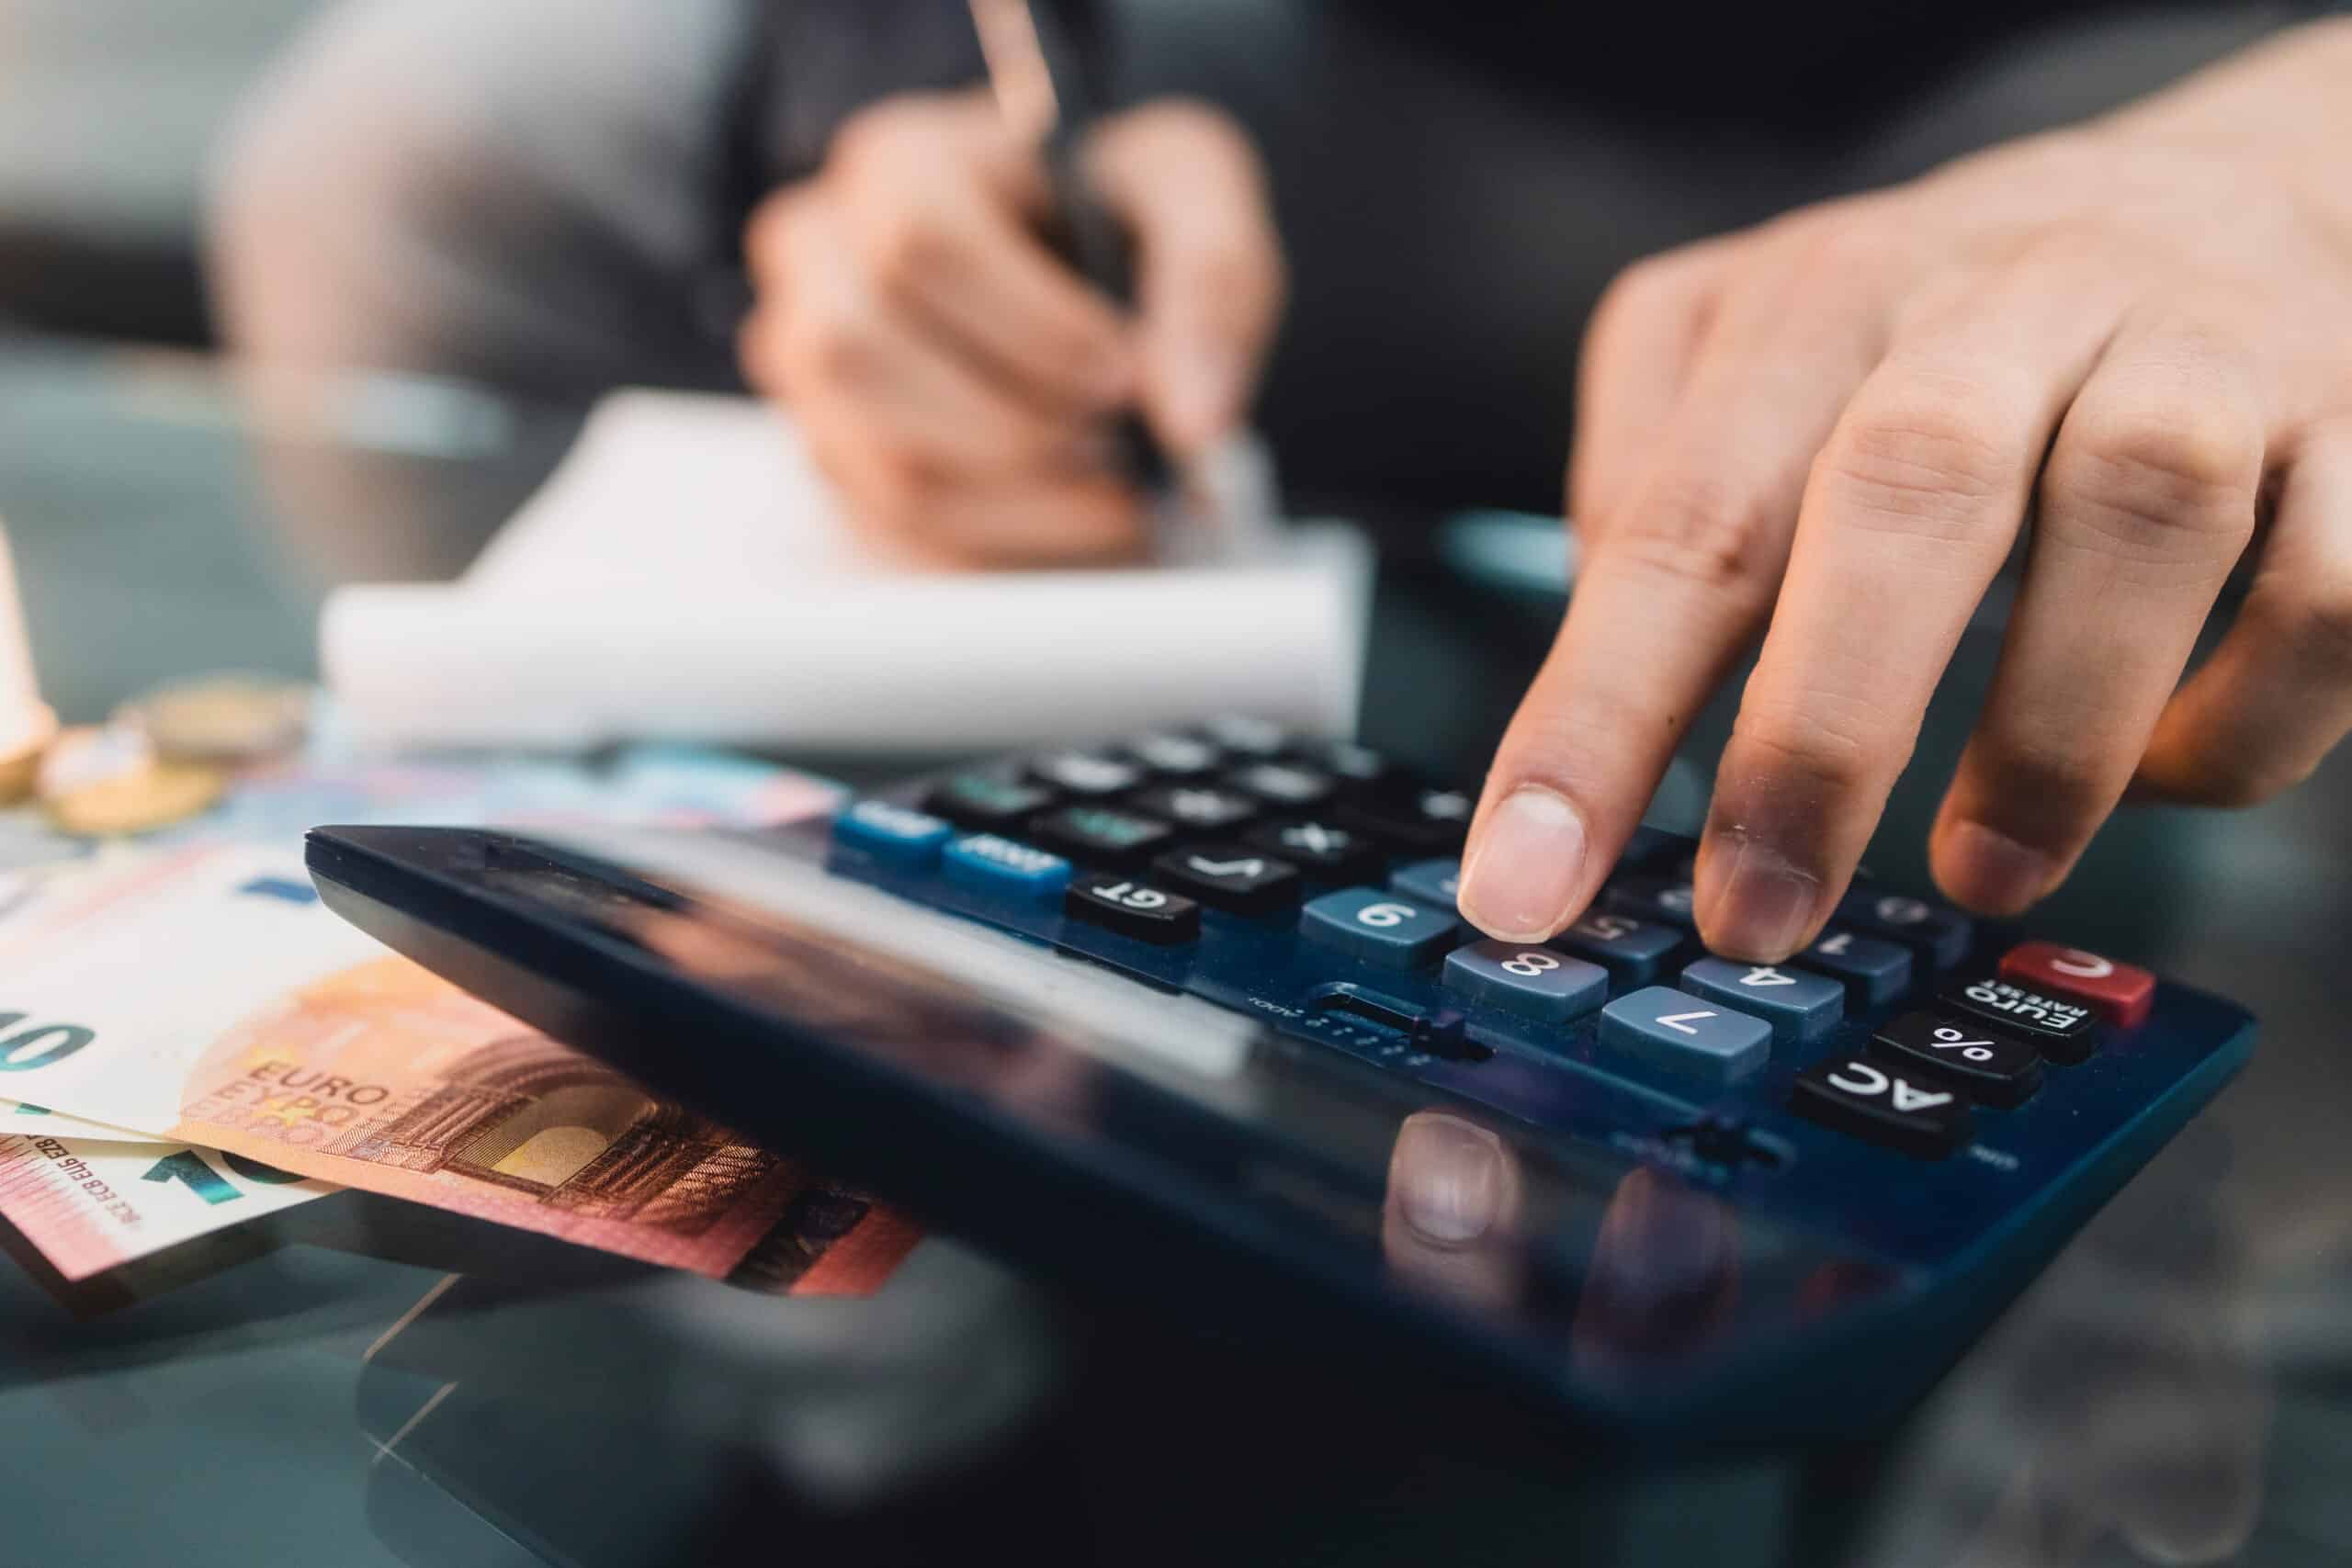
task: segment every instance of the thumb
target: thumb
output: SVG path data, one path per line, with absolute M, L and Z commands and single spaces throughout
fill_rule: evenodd
M 1145 412 L 1161 440 L 1175 453 L 1196 454 L 1232 430 L 1243 418 L 1283 304 L 1284 268 L 1261 164 L 1243 132 L 1227 116 L 1204 106 L 1166 99 L 1127 112 L 1098 127 L 1086 150 L 1086 173 L 1094 189 L 1135 239 Z

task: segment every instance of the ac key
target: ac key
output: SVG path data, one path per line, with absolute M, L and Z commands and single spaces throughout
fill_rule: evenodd
M 1958 1089 L 1858 1055 L 1833 1055 L 1804 1072 L 1795 1081 L 1790 1103 L 1792 1111 L 1836 1129 L 1924 1158 L 1944 1158 L 1973 1136 L 1973 1121 Z

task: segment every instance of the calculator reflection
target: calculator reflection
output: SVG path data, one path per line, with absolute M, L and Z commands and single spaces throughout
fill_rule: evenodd
M 1689 1187 L 1668 1171 L 1638 1166 L 1623 1175 L 1605 1199 L 1570 1321 L 1569 1351 L 1588 1368 L 1693 1355 L 1705 1349 L 1735 1317 L 1742 1279 L 1737 1217 L 1724 1199 Z M 1405 1118 L 1394 1146 L 1381 1224 L 1385 1260 L 1399 1278 L 1426 1292 L 1484 1307 L 1513 1306 L 1528 1294 L 1531 1247 L 1526 1181 L 1519 1157 L 1497 1133 L 1452 1111 L 1424 1111 Z

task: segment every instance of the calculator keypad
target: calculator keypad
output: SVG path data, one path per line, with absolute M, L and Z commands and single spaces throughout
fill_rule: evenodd
M 1383 860 L 1378 848 L 1359 834 L 1322 820 L 1262 825 L 1243 834 L 1244 841 L 1289 862 L 1313 881 L 1329 884 L 1375 881 Z
M 1300 930 L 1303 938 L 1386 967 L 1409 968 L 1433 962 L 1458 931 L 1454 920 L 1376 889 L 1359 887 L 1325 895 L 1305 905 Z
M 1986 976 L 1951 985 L 1941 993 L 1940 1001 L 1962 1015 L 1982 1019 L 2032 1044 L 2041 1055 L 2069 1066 L 2086 1060 L 2096 1044 L 2097 1027 L 2088 1004 L 2050 995 L 1996 977 Z
M 1240 844 L 1212 842 L 1164 853 L 1154 862 L 1154 874 L 1205 905 L 1242 915 L 1263 916 L 1287 909 L 1299 900 L 1301 878 L 1294 865 L 1264 852 Z
M 1041 845 L 1080 863 L 1118 865 L 1135 864 L 1169 846 L 1174 831 L 1165 821 L 1111 807 L 1079 804 L 1037 818 L 1029 826 L 1028 836 Z
M 947 845 L 943 862 L 949 879 L 988 893 L 1023 895 L 1041 898 L 1057 896 L 1070 883 L 1074 868 L 1064 858 L 999 835 L 983 833 L 958 838 Z
M 2098 954 L 2046 942 L 2028 942 L 2012 948 L 1999 963 L 2000 976 L 2017 985 L 2057 993 L 2083 1000 L 2111 1023 L 2123 1028 L 2133 1028 L 2145 1020 L 2153 1002 L 2155 981 L 2150 971 L 2105 958 Z
M 1195 941 L 1199 933 L 1200 908 L 1189 898 L 1114 873 L 1083 874 L 1069 884 L 1064 909 L 1073 918 L 1097 924 L 1128 936 L 1165 946 Z
M 1607 992 L 1608 974 L 1597 965 L 1558 953 L 1545 947 L 1488 940 L 1453 950 L 1445 960 L 1443 976 L 1446 987 L 1470 998 L 1553 1022 L 1567 1022 L 1600 1007 Z
M 1057 797 L 1047 789 L 995 773 L 976 771 L 952 775 L 933 788 L 925 798 L 926 810 L 958 826 L 977 829 L 1012 829 L 1026 818 L 1056 804 Z
M 1148 790 L 1132 797 L 1131 803 L 1138 811 L 1170 822 L 1190 832 L 1218 833 L 1228 831 L 1258 816 L 1260 807 L 1254 799 L 1237 791 L 1205 784 L 1176 784 Z
M 1979 1103 L 2011 1108 L 2030 1097 L 2041 1085 L 2044 1070 L 2034 1047 L 1978 1021 L 1956 1020 L 1916 1010 L 1894 1018 L 1872 1032 L 1872 1051 L 1910 1067 L 1949 1079 Z
M 1692 962 L 1682 971 L 1681 987 L 1693 994 L 1742 1010 L 1768 1021 L 1776 1038 L 1785 1042 L 1819 1040 L 1834 1029 L 1843 1016 L 1844 988 L 1840 983 L 1789 966 L 1753 964 L 1711 957 Z
M 1600 1013 L 1600 1038 L 1604 1043 L 1673 1072 L 1700 1077 L 1721 1085 L 1751 1074 L 1764 1064 L 1770 1052 L 1771 1028 L 1761 1020 L 1673 988 L 1650 986 L 1607 1004 Z
M 1801 1114 L 1859 1137 L 1923 1158 L 1944 1158 L 1970 1139 L 1973 1128 L 1968 1107 L 1958 1089 L 1895 1064 L 1875 1062 L 1862 1055 L 1839 1054 L 1817 1063 L 1797 1077 L 1791 1106 Z
M 2061 1089 L 2069 1066 L 2146 1017 L 2155 987 L 2149 972 L 2053 942 L 2024 942 L 1999 958 L 1996 974 L 1958 969 L 1977 940 L 1969 918 L 1932 900 L 1858 886 L 1815 943 L 1778 966 L 1724 961 L 1700 949 L 1687 839 L 1639 829 L 1596 906 L 1547 943 L 1489 941 L 1462 922 L 1457 901 L 1471 795 L 1416 781 L 1353 743 L 1301 743 L 1272 725 L 1230 719 L 951 773 L 922 795 L 922 810 L 885 799 L 859 801 L 834 818 L 835 840 L 870 863 L 1059 909 L 1066 924 L 1034 933 L 1187 987 L 1236 964 L 1286 976 L 1264 1003 L 1278 1017 L 1324 1008 L 1323 992 L 1358 993 L 1346 964 L 1369 964 L 1394 974 L 1361 1017 L 1403 1033 L 1424 1062 L 1440 1052 L 1418 1019 L 1448 1017 L 1452 1034 L 1659 1086 L 1671 1079 L 1747 1090 L 1848 1135 L 1925 1158 L 1947 1156 L 1973 1137 L 1974 1116 L 2016 1113 Z M 1165 960 L 1089 946 L 1088 929 L 1170 950 Z M 1878 1022 L 1869 1019 L 1917 988 L 1924 1003 Z

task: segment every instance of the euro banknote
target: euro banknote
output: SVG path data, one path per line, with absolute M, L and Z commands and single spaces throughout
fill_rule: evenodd
M 276 850 L 219 845 L 161 852 L 88 881 L 11 943 L 0 979 L 0 1088 L 52 1111 L 286 1170 L 546 1234 L 655 1263 L 725 1278 L 823 1183 L 816 1174 L 573 1052 L 383 948 L 323 908 L 294 858 Z M 869 1290 L 914 1236 L 902 1219 L 879 1207 L 861 1210 L 845 1234 L 822 1235 L 822 1258 L 807 1247 L 789 1290 Z
M 165 1142 L 93 1141 L 52 1132 L 0 1133 L 0 1214 L 26 1236 L 66 1280 L 78 1281 L 202 1235 L 326 1195 L 336 1190 L 329 1183 L 299 1178 L 241 1156 Z

